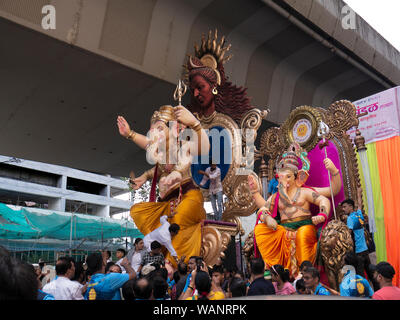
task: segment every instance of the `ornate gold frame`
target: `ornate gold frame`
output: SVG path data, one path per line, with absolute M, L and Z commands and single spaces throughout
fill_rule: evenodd
M 228 200 L 225 204 L 225 209 L 223 213 L 223 221 L 233 222 L 238 223 L 237 216 L 248 216 L 256 211 L 256 206 L 251 193 L 248 187 L 247 179 L 247 175 L 238 175 L 237 172 L 240 168 L 245 168 L 246 164 L 242 162 L 242 152 L 244 151 L 246 138 L 245 135 L 245 130 L 250 129 L 254 130 L 254 141 L 257 135 L 257 131 L 261 124 L 268 114 L 267 110 L 262 111 L 255 108 L 246 113 L 243 117 L 240 123 L 240 128 L 232 118 L 224 114 L 218 113 L 213 117 L 207 120 L 201 119 L 202 126 L 206 129 L 210 129 L 217 126 L 222 127 L 227 129 L 231 136 L 232 146 L 232 162 L 228 171 L 222 182 L 224 194 L 227 196 Z M 260 187 L 261 187 L 257 174 L 252 171 L 248 173 L 256 177 Z
M 336 146 L 338 150 L 342 167 L 342 171 L 343 185 L 346 198 L 357 199 L 357 188 L 361 185 L 355 147 L 350 137 L 346 132 L 353 127 L 358 127 L 359 121 L 356 112 L 356 108 L 350 101 L 344 100 L 340 100 L 333 103 L 326 109 L 319 108 L 322 112 L 324 121 L 331 129 L 327 139 L 331 140 Z
M 302 147 L 308 151 L 312 149 L 317 144 L 319 140 L 317 134 L 319 122 L 321 121 L 321 114 L 316 109 L 309 106 L 301 106 L 297 108 L 295 113 L 292 112 L 289 117 L 284 123 L 282 127 L 283 132 L 285 132 L 285 143 L 290 146 L 295 140 L 293 134 L 293 128 L 295 124 L 296 124 L 298 120 L 305 119 L 311 122 L 311 134 L 309 140 L 303 143 L 299 143 L 301 147 Z
M 202 226 L 202 230 L 203 234 L 202 239 L 202 244 L 200 254 L 208 266 L 211 267 L 215 265 L 221 263 L 221 258 L 226 257 L 224 252 L 227 248 L 231 240 L 231 236 L 236 236 L 240 231 L 241 225 L 235 225 L 234 226 L 228 225 L 221 225 L 217 223 L 210 223 Z
M 254 140 L 256 139 L 257 131 L 261 124 L 263 119 L 267 118 L 268 110 L 262 111 L 255 108 L 246 113 L 243 117 L 240 123 L 240 128 L 234 120 L 225 114 L 218 113 L 208 119 L 200 119 L 203 128 L 208 129 L 217 126 L 225 128 L 229 131 L 232 144 L 232 162 L 227 173 L 222 182 L 224 195 L 225 194 L 228 200 L 224 204 L 225 208 L 223 215 L 222 220 L 226 222 L 232 222 L 236 226 L 219 225 L 218 223 L 203 225 L 203 230 L 201 251 L 201 255 L 206 263 L 210 266 L 220 262 L 224 255 L 224 251 L 230 242 L 231 238 L 239 233 L 243 236 L 244 232 L 239 216 L 248 216 L 258 210 L 248 186 L 248 181 L 247 174 L 243 175 L 237 175 L 237 170 L 245 168 L 246 164 L 242 162 L 242 153 L 246 154 L 247 150 L 245 150 L 246 142 L 245 129 L 254 129 Z M 252 171 L 247 173 L 254 176 L 258 182 L 260 189 L 261 184 L 256 173 Z M 207 198 L 207 190 L 201 189 L 205 198 Z M 256 154 L 259 151 L 255 150 Z

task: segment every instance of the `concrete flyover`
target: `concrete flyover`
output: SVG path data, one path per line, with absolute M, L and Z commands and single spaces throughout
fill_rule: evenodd
M 152 112 L 163 104 L 173 104 L 173 93 L 177 80 L 181 77 L 186 54 L 193 52 L 193 44 L 210 29 L 218 28 L 220 35 L 225 35 L 232 47 L 233 59 L 226 64 L 226 73 L 232 82 L 247 87 L 254 106 L 262 108 L 268 106 L 272 111 L 260 130 L 277 123 L 282 123 L 292 108 L 301 105 L 326 106 L 338 99 L 355 100 L 400 84 L 400 54 L 360 17 L 356 15 L 356 28 L 345 30 L 341 25 L 343 1 L 304 0 L 206 0 L 202 1 L 188 0 L 1 0 L 0 8 L 0 154 L 76 168 L 116 176 L 127 176 L 132 169 L 138 174 L 149 167 L 141 150 L 118 135 L 116 124 L 116 115 L 124 115 L 135 130 L 146 133 Z M 44 30 L 41 25 L 43 5 L 53 5 L 56 10 L 56 30 Z

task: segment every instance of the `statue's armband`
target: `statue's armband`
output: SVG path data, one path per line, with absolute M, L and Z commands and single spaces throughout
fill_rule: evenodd
M 317 199 L 321 196 L 318 192 L 313 191 L 312 194 L 313 203 L 315 203 Z

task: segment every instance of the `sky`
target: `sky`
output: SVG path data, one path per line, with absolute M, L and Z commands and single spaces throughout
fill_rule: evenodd
M 400 52 L 400 0 L 344 0 L 348 5 L 372 27 L 388 41 Z

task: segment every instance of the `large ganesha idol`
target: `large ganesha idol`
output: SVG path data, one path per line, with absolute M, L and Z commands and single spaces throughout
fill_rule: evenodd
M 253 177 L 249 175 L 249 186 L 258 207 L 257 220 L 254 230 L 254 244 L 256 248 L 256 254 L 260 254 L 268 268 L 276 264 L 280 264 L 288 269 L 293 277 L 297 276 L 300 263 L 307 260 L 315 264 L 317 248 L 317 226 L 322 225 L 323 228 L 328 221 L 331 204 L 329 200 L 330 194 L 330 187 L 309 187 L 305 185 L 309 175 L 310 163 L 307 157 L 307 152 L 294 142 L 289 148 L 287 152 L 283 154 L 277 166 L 277 170 L 279 183 L 278 192 L 269 197 L 267 201 L 262 197 Z M 326 158 L 323 163 L 332 176 L 332 187 L 334 195 L 338 193 L 342 185 L 339 171 L 330 159 Z M 318 215 L 312 215 L 310 208 L 314 203 L 319 209 Z
M 192 181 L 190 173 L 191 160 L 193 155 L 209 154 L 209 140 L 207 134 L 201 126 L 200 122 L 185 108 L 180 105 L 176 107 L 163 106 L 152 115 L 149 134 L 145 136 L 133 131 L 125 119 L 120 116 L 117 121 L 120 134 L 147 151 L 147 160 L 156 165 L 133 180 L 133 188 L 137 191 L 146 181 L 151 180 L 150 201 L 134 204 L 129 212 L 139 230 L 145 235 L 161 226 L 160 217 L 166 215 L 170 224 L 175 223 L 180 226 L 180 231 L 171 241 L 179 257 L 186 256 L 186 262 L 190 256 L 199 256 L 201 247 L 201 220 L 205 219 L 206 215 L 203 205 L 203 198 L 202 194 Z M 172 257 L 168 251 L 166 258 L 176 267 L 176 257 Z M 156 199 L 155 191 L 157 183 L 159 187 L 159 199 Z M 183 133 L 188 133 L 191 139 L 182 138 Z M 187 126 L 191 129 L 186 131 Z

